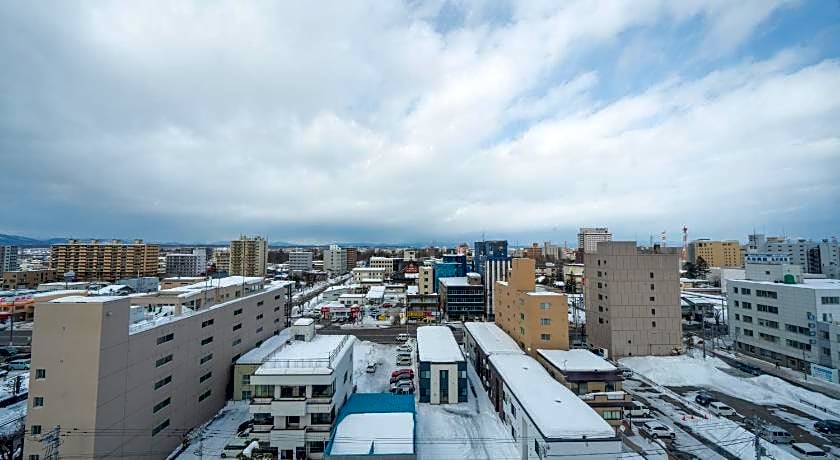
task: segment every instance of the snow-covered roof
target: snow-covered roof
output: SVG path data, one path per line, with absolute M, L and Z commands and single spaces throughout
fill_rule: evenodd
M 356 337 L 348 335 L 316 335 L 309 341 L 294 340 L 287 344 L 283 344 L 268 356 L 257 370 L 254 375 L 290 375 L 331 374 L 336 364 L 352 347 Z
M 422 326 L 417 328 L 417 346 L 420 361 L 424 361 L 438 363 L 448 363 L 462 361 L 464 360 L 463 355 L 450 329 L 444 326 Z
M 558 350 L 538 349 L 538 353 L 555 367 L 561 371 L 580 372 L 607 372 L 616 370 L 615 366 L 601 357 L 585 349 Z
M 554 292 L 550 291 L 535 291 L 531 292 L 527 292 L 526 294 L 530 296 L 564 296 L 564 294 Z
M 457 286 L 468 286 L 468 277 L 443 277 L 439 278 L 439 282 L 448 287 Z
M 117 300 L 126 299 L 129 297 L 123 296 L 67 296 L 51 300 L 50 303 L 102 303 Z
M 758 284 L 776 287 L 808 289 L 821 289 L 840 290 L 840 280 L 834 279 L 816 279 L 804 278 L 802 283 L 792 284 L 779 283 L 771 281 L 762 281 L 752 280 L 732 279 L 728 281 L 747 282 L 753 284 Z
M 312 318 L 298 318 L 293 324 L 293 325 L 298 326 L 308 326 L 314 323 L 316 321 Z
M 419 292 L 419 287 L 415 285 L 411 286 L 408 286 L 406 292 L 406 294 L 411 295 L 420 293 Z
M 381 455 L 410 454 L 414 453 L 414 414 L 407 412 L 396 412 L 392 413 L 359 413 L 349 414 L 340 421 L 336 427 L 331 448 L 330 455 Z
M 504 353 L 525 354 L 512 338 L 493 322 L 465 322 L 464 325 L 468 332 L 485 354 L 490 355 L 496 353 Z
M 505 384 L 522 406 L 534 424 L 545 438 L 553 439 L 581 439 L 584 435 L 588 439 L 612 439 L 616 437 L 615 430 L 595 411 L 568 388 L 551 377 L 535 359 L 527 355 L 497 354 L 489 357 L 490 362 L 500 375 Z
M 236 364 L 262 364 L 269 355 L 276 350 L 291 338 L 291 328 L 287 328 L 280 331 L 280 333 L 267 339 L 259 346 L 249 351 L 236 360 Z

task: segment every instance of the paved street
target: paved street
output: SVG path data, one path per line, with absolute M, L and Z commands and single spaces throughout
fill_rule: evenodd
M 384 344 L 392 344 L 397 343 L 396 336 L 401 333 L 408 333 L 411 337 L 416 337 L 416 330 L 419 325 L 415 324 L 407 324 L 407 325 L 387 327 L 383 328 L 352 328 L 342 329 L 337 325 L 326 326 L 318 330 L 319 334 L 331 335 L 348 334 L 353 335 L 359 339 Z M 453 333 L 458 343 L 463 343 L 463 331 L 457 328 Z

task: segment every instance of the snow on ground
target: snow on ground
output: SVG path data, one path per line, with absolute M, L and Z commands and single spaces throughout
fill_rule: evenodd
M 776 377 L 764 374 L 756 377 L 739 377 L 723 371 L 738 372 L 717 357 L 710 357 L 704 360 L 686 355 L 667 357 L 632 357 L 620 359 L 621 363 L 658 384 L 666 386 L 691 386 L 708 388 L 761 405 L 787 405 L 820 418 L 826 417 L 824 413 L 807 404 L 803 404 L 799 400 L 804 400 L 820 407 L 824 407 L 840 413 L 840 400 L 796 386 Z
M 24 400 L 0 409 L 0 434 L 5 434 L 15 431 L 19 425 L 23 425 L 25 416 L 27 411 L 27 401 Z
M 176 458 L 180 460 L 189 460 L 207 458 L 219 458 L 224 448 L 236 435 L 239 426 L 250 419 L 249 408 L 249 401 L 228 401 L 227 405 L 208 423 L 191 433 L 191 442 L 184 451 L 178 455 L 171 454 L 169 458 Z M 200 436 L 204 438 L 202 451 L 198 450 Z
M 629 441 L 644 451 L 644 458 L 650 460 L 668 460 L 668 454 L 661 444 L 643 436 L 638 435 L 625 436 Z M 623 459 L 627 457 L 619 457 Z
M 396 345 L 387 345 L 379 344 L 367 341 L 355 341 L 353 353 L 354 379 L 359 393 L 367 393 L 388 392 L 390 387 L 390 376 L 392 371 L 396 369 L 395 361 L 396 357 Z M 376 372 L 371 374 L 366 372 L 367 363 L 376 363 L 377 367 Z

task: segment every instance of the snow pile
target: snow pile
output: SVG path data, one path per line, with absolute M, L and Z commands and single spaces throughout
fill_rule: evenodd
M 377 455 L 400 454 L 410 454 L 414 452 L 414 414 L 407 412 L 400 412 L 396 413 L 357 413 L 348 415 L 337 425 L 330 455 L 366 455 L 370 453 Z
M 840 401 L 821 394 L 791 384 L 781 379 L 766 374 L 748 378 L 732 375 L 722 370 L 734 370 L 728 364 L 715 357 L 704 359 L 685 355 L 670 357 L 631 357 L 620 359 L 621 363 L 658 384 L 666 386 L 692 386 L 708 388 L 761 405 L 785 405 L 796 408 L 820 418 L 825 417 L 824 413 L 807 404 L 803 404 L 799 400 L 804 400 L 821 407 L 840 412 Z

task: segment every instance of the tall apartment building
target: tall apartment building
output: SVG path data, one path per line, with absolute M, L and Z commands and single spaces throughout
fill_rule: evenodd
M 0 246 L 0 275 L 6 272 L 15 271 L 19 270 L 20 267 L 19 262 L 19 248 L 16 246 Z
M 344 274 L 348 272 L 348 251 L 336 245 L 330 245 L 329 249 L 323 251 L 324 270 L 331 273 L 338 275 Z
M 745 279 L 729 280 L 727 284 L 727 297 L 729 322 L 737 351 L 801 371 L 809 372 L 813 376 L 840 384 L 838 373 L 840 366 L 840 342 L 836 340 L 840 331 L 840 280 L 830 279 L 810 279 L 803 277 L 801 267 L 792 263 L 787 254 L 753 253 L 746 256 Z
M 434 281 L 435 283 L 434 271 L 434 267 L 429 265 L 424 265 L 419 267 L 419 275 L 417 284 L 418 288 L 418 294 L 425 295 L 433 294 L 435 291 Z
M 289 260 L 288 262 L 290 270 L 298 272 L 307 271 L 311 271 L 313 267 L 313 255 L 311 251 L 307 250 L 293 250 L 289 252 Z
M 744 263 L 744 251 L 739 241 L 735 240 L 729 240 L 723 241 L 704 239 L 700 239 L 692 241 L 688 245 L 688 261 L 696 264 L 699 258 L 705 260 L 709 267 L 734 268 L 743 267 Z
M 505 240 L 494 240 L 492 241 L 482 241 L 474 243 L 474 260 L 475 270 L 481 275 L 485 288 L 485 315 L 488 320 L 492 320 L 495 314 L 493 301 L 497 281 L 506 281 L 511 267 L 511 259 L 508 255 L 508 242 Z
M 357 266 L 358 258 L 358 248 L 345 248 L 346 254 L 346 263 L 347 271 L 351 270 Z
M 541 264 L 543 257 L 543 248 L 537 243 L 533 243 L 531 247 L 527 247 L 523 249 L 523 253 L 525 257 L 530 258 Z
M 514 258 L 512 262 L 511 272 L 507 281 L 497 281 L 495 300 L 495 323 L 507 333 L 529 354 L 535 355 L 538 348 L 555 349 L 569 349 L 568 303 L 565 295 L 548 291 L 536 291 L 535 276 L 535 260 L 528 258 Z
M 206 272 L 207 259 L 206 258 L 206 251 L 202 248 L 198 249 L 193 249 L 191 253 L 171 253 L 167 254 L 165 259 L 166 267 L 166 275 L 172 277 L 193 277 Z
M 578 249 L 583 251 L 585 253 L 594 253 L 597 249 L 597 243 L 600 242 L 612 241 L 612 235 L 606 227 L 596 227 L 592 228 L 588 227 L 580 227 L 578 235 Z
M 243 276 L 265 276 L 266 272 L 268 248 L 266 240 L 259 236 L 250 238 L 242 234 L 239 240 L 232 240 L 230 244 L 230 251 L 229 274 Z
M 661 248 L 657 246 L 650 249 L 637 248 L 635 242 L 600 242 L 596 252 L 585 256 L 585 297 L 588 340 L 592 346 L 607 349 L 611 358 L 645 355 L 668 355 L 681 346 L 681 310 L 678 262 L 680 254 L 678 248 Z
M 214 248 L 213 251 L 213 256 L 212 260 L 215 265 L 216 271 L 219 272 L 229 273 L 230 267 L 230 252 L 229 248 Z
M 64 244 L 56 244 L 51 246 L 50 267 L 60 275 L 72 271 L 76 280 L 83 281 L 106 281 L 113 282 L 121 278 L 152 276 L 158 276 L 158 259 L 160 250 L 158 245 L 144 243 L 143 240 L 135 240 L 128 244 L 118 240 L 105 243 L 95 240 L 85 243 L 78 240 L 69 240 Z
M 281 343 L 272 351 L 263 355 L 259 366 L 251 373 L 238 376 L 243 384 L 247 381 L 253 425 L 252 435 L 257 439 L 262 448 L 272 450 L 278 459 L 322 458 L 334 422 L 343 405 L 354 392 L 353 351 L 354 337 L 350 335 L 320 335 L 316 333 L 314 320 L 310 318 L 300 318 L 291 326 L 290 339 Z
M 262 278 L 229 277 L 138 297 L 89 297 L 69 296 L 38 304 L 35 312 L 24 459 L 46 458 L 46 445 L 40 437 L 58 425 L 61 429 L 61 458 L 164 458 L 181 443 L 184 433 L 209 419 L 225 405 L 232 365 L 241 355 L 279 332 L 284 325 L 285 302 L 290 296 L 289 281 L 265 285 Z M 182 298 L 181 294 L 194 297 L 186 303 L 174 305 L 172 300 Z

